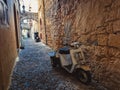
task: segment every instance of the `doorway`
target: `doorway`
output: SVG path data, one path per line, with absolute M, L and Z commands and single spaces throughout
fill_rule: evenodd
M 17 49 L 19 48 L 19 44 L 18 31 L 18 25 L 17 27 L 18 23 L 17 17 L 18 15 L 17 14 L 15 4 L 14 7 L 14 19 L 15 31 L 16 43 Z

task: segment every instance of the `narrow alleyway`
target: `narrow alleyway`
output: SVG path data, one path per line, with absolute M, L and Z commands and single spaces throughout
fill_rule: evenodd
M 79 82 L 74 76 L 69 74 L 65 71 L 64 70 L 60 70 L 54 69 L 51 67 L 49 55 L 48 57 L 47 53 L 50 49 L 50 48 L 46 46 L 40 42 L 41 43 L 36 43 L 32 40 L 30 39 L 26 39 L 25 42 L 25 49 L 20 52 L 19 57 L 19 61 L 17 62 L 13 72 L 11 85 L 9 90 L 104 90 L 103 88 L 99 89 L 101 88 L 97 85 L 92 85 L 94 84 L 89 85 L 85 85 Z

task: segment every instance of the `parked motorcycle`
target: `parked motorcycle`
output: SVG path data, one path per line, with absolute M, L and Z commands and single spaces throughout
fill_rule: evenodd
M 61 67 L 67 71 L 67 72 L 71 73 L 75 73 L 78 75 L 76 75 L 81 82 L 85 84 L 87 84 L 91 82 L 91 80 L 90 67 L 84 63 L 86 62 L 85 59 L 84 54 L 81 48 L 80 49 L 80 44 L 77 42 L 72 43 L 70 46 L 64 46 L 64 47 L 59 49 L 55 51 L 49 52 L 49 55 L 51 59 L 51 63 L 52 67 Z
M 34 38 L 36 42 L 40 42 L 39 33 L 37 32 L 34 33 Z

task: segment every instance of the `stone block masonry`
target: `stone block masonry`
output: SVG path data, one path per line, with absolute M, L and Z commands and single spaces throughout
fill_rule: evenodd
M 46 29 L 48 36 L 49 34 L 48 40 L 50 40 L 48 44 L 49 45 L 55 49 L 61 47 L 63 43 L 67 42 L 70 43 L 73 41 L 78 41 L 82 43 L 82 47 L 84 50 L 86 55 L 86 59 L 88 60 L 92 70 L 93 77 L 98 81 L 104 86 L 108 88 L 108 90 L 119 90 L 120 88 L 120 69 L 119 71 L 120 65 L 120 1 L 118 0 L 49 0 L 51 1 L 45 0 L 45 4 L 46 20 L 50 22 L 48 23 L 47 21 L 46 25 L 47 29 Z

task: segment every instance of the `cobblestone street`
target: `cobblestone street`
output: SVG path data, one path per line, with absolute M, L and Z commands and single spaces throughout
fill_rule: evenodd
M 36 43 L 32 40 L 30 39 L 26 39 L 25 42 L 25 49 L 20 51 L 19 57 L 19 61 L 15 63 L 17 64 L 16 65 L 14 69 L 13 74 L 11 78 L 12 80 L 11 85 L 9 90 L 105 90 L 103 89 L 99 89 L 102 88 L 97 85 L 94 85 L 94 83 L 92 83 L 89 85 L 85 85 L 78 81 L 74 76 L 75 75 L 70 75 L 70 74 L 63 70 L 53 69 L 50 63 L 50 59 L 47 53 L 48 53 L 49 50 L 50 52 L 50 48 L 46 46 L 42 43 Z

